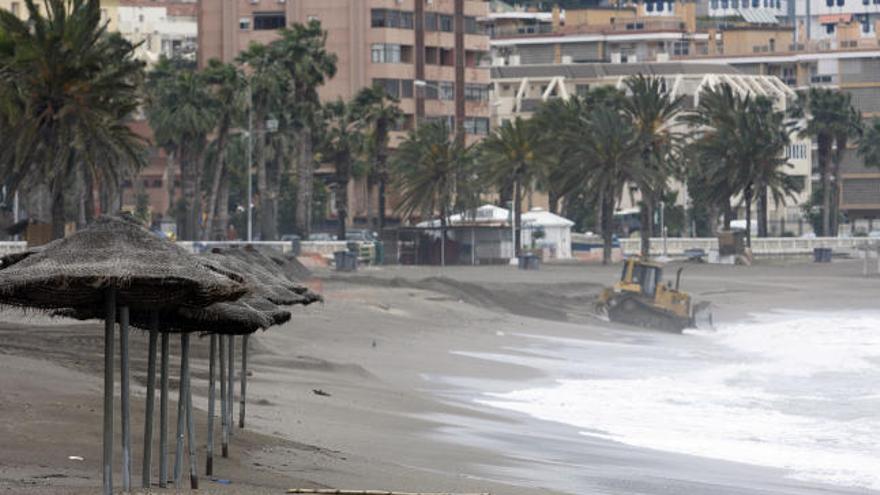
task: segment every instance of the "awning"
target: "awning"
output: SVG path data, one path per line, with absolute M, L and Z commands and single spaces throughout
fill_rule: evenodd
M 768 9 L 738 9 L 738 12 L 745 21 L 751 24 L 770 24 L 775 25 L 779 23 L 779 22 L 774 12 Z
M 852 18 L 852 14 L 833 14 L 831 15 L 825 15 L 819 16 L 819 23 L 824 25 L 825 24 L 830 24 L 847 23 L 851 22 Z

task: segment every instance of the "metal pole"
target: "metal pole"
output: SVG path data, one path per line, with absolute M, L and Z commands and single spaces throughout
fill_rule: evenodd
M 167 463 L 168 404 L 169 371 L 170 335 L 167 333 L 163 333 L 161 338 L 160 389 L 160 427 L 159 450 L 159 486 L 166 489 L 168 480 Z
M 234 386 L 234 378 L 235 336 L 230 334 L 228 345 L 228 380 L 227 389 L 228 399 L 227 412 L 229 417 L 228 420 L 228 429 L 230 437 L 234 435 L 234 405 L 235 401 Z
M 152 436 L 153 426 L 155 395 L 155 386 L 156 364 L 158 341 L 159 315 L 157 311 L 153 311 L 151 314 L 148 355 L 147 388 L 146 406 L 144 428 L 144 450 L 142 464 L 142 488 L 149 489 L 151 485 Z
M 442 224 L 441 225 L 441 267 L 445 267 L 445 230 Z
M 123 492 L 131 492 L 131 443 L 130 404 L 129 341 L 128 337 L 129 331 L 129 309 L 126 305 L 119 307 L 120 341 L 121 410 L 122 439 L 122 466 Z
M 240 383 L 241 389 L 240 400 L 240 404 L 239 427 L 243 429 L 245 425 L 246 396 L 247 380 L 247 350 L 249 335 L 244 335 L 242 338 L 242 349 L 241 368 L 240 375 L 241 373 Z
M 18 191 L 15 191 L 13 199 L 13 217 L 14 223 L 18 223 L 20 220 L 19 197 Z
M 473 226 L 471 229 L 471 235 L 472 245 L 471 249 L 472 253 L 472 265 L 476 265 L 476 246 L 475 233 L 475 229 Z
M 668 256 L 667 239 L 667 232 L 665 222 L 665 202 L 661 201 L 660 204 L 661 209 L 660 210 L 660 215 L 661 231 L 663 238 L 663 255 L 664 257 Z
M 215 383 L 217 343 L 217 335 L 213 333 L 210 337 L 209 379 L 208 398 L 207 440 L 206 457 L 206 476 L 213 476 L 213 471 L 214 432 L 215 395 L 216 391 Z
M 248 87 L 248 100 L 249 104 L 248 117 L 248 136 L 247 159 L 247 168 L 248 184 L 247 199 L 248 203 L 247 208 L 247 238 L 248 242 L 252 242 L 253 238 L 253 209 L 252 192 L 253 188 L 252 167 L 253 139 L 253 98 L 251 86 L 249 82 Z
M 228 381 L 226 372 L 227 358 L 227 353 L 226 348 L 227 340 L 225 336 L 218 336 L 219 342 L 219 349 L 218 356 L 220 368 L 219 378 L 220 386 L 220 407 L 222 431 L 221 436 L 221 454 L 223 458 L 228 458 L 229 427 L 227 409 L 228 404 L 227 395 L 227 387 Z
M 104 384 L 103 437 L 103 494 L 112 495 L 113 490 L 112 471 L 113 449 L 113 412 L 114 378 L 113 372 L 114 356 L 114 339 L 116 316 L 116 296 L 115 289 L 111 288 L 106 291 L 105 300 Z
M 188 453 L 190 464 L 190 469 L 191 489 L 198 490 L 198 477 L 196 447 L 195 432 L 192 403 L 191 380 L 189 365 L 189 333 L 184 333 L 181 338 L 186 368 L 183 378 L 185 381 L 185 397 L 181 400 L 185 400 L 187 428 L 187 439 Z
M 518 246 L 516 244 L 516 220 L 515 213 L 514 209 L 516 205 L 516 199 L 511 200 L 510 213 L 512 249 L 512 259 L 517 257 Z M 517 188 L 517 181 L 514 181 L 513 190 L 514 194 L 516 194 Z
M 180 489 L 183 455 L 186 421 L 186 382 L 185 378 L 187 371 L 188 350 L 184 345 L 186 333 L 181 333 L 181 349 L 179 379 L 178 396 L 176 443 L 175 457 L 173 475 L 175 488 Z

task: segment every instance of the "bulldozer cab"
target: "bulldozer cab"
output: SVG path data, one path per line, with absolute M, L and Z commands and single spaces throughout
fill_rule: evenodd
M 646 263 L 634 258 L 627 260 L 624 264 L 618 288 L 623 291 L 632 292 L 636 292 L 648 297 L 653 298 L 656 293 L 658 285 L 662 279 L 662 268 L 658 265 L 650 263 Z

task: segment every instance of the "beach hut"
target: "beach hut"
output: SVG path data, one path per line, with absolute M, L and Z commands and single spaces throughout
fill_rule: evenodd
M 148 383 L 152 387 L 155 378 L 156 340 L 158 336 L 161 312 L 183 307 L 193 309 L 220 302 L 236 300 L 247 292 L 242 280 L 229 273 L 215 270 L 176 246 L 155 236 L 131 219 L 102 216 L 89 227 L 66 238 L 52 242 L 39 251 L 32 251 L 13 259 L 5 259 L 0 267 L 0 304 L 44 310 L 64 309 L 88 312 L 102 316 L 105 322 L 104 357 L 104 390 L 103 493 L 112 494 L 114 361 L 115 331 L 118 318 L 120 332 L 123 463 L 122 468 L 123 490 L 131 490 L 131 471 L 128 357 L 128 331 L 130 310 L 137 315 L 149 313 L 150 347 Z M 167 365 L 168 340 L 166 332 L 163 336 L 163 364 Z M 188 334 L 183 334 L 181 340 L 184 352 L 188 352 Z
M 571 229 L 575 222 L 540 208 L 532 208 L 529 212 L 522 214 L 522 243 L 527 248 L 534 247 L 543 251 L 545 259 L 572 259 L 572 251 Z

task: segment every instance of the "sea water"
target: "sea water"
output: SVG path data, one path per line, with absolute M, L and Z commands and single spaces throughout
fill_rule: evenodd
M 759 314 L 741 323 L 722 326 L 713 332 L 690 331 L 683 336 L 641 337 L 638 331 L 616 343 L 566 343 L 552 361 L 553 384 L 541 387 L 485 394 L 478 402 L 523 413 L 542 419 L 576 426 L 584 433 L 639 447 L 785 469 L 793 479 L 880 490 L 880 312 L 798 313 Z

